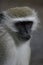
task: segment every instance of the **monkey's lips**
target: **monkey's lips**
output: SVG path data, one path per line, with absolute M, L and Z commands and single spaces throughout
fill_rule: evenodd
M 20 35 L 21 39 L 26 40 L 28 40 L 32 37 L 29 35 Z

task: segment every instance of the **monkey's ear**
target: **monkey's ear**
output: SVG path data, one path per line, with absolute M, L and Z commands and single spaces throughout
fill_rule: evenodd
M 3 13 L 0 13 L 0 25 L 2 22 L 2 20 L 4 17 Z

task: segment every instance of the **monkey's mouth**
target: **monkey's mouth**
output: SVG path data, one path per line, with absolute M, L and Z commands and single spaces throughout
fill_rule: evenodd
M 32 37 L 29 35 L 25 35 L 19 34 L 19 38 L 26 41 L 27 40 L 28 40 Z
M 28 40 L 32 37 L 29 35 L 27 36 L 22 36 L 20 37 L 24 40 Z

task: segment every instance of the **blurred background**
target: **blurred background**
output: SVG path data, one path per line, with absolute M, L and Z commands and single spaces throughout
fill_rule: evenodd
M 31 50 L 32 50 L 31 54 L 31 58 L 30 65 L 43 65 L 43 0 L 0 0 L 0 12 L 4 10 L 7 10 L 9 8 L 19 6 L 28 6 L 35 9 L 38 14 L 38 16 L 40 20 L 40 22 L 38 30 L 33 33 L 34 34 L 31 42 Z

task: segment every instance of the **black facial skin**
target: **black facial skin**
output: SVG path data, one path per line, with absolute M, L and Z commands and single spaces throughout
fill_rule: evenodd
M 3 22 L 1 21 L 4 17 L 3 13 L 0 13 L 0 23 Z
M 25 40 L 29 40 L 31 37 L 30 33 L 31 35 L 31 29 L 33 22 L 31 21 L 26 21 L 20 22 L 20 21 L 16 23 L 15 24 L 15 25 L 19 31 L 18 34 L 19 32 L 19 37 L 20 37 Z

